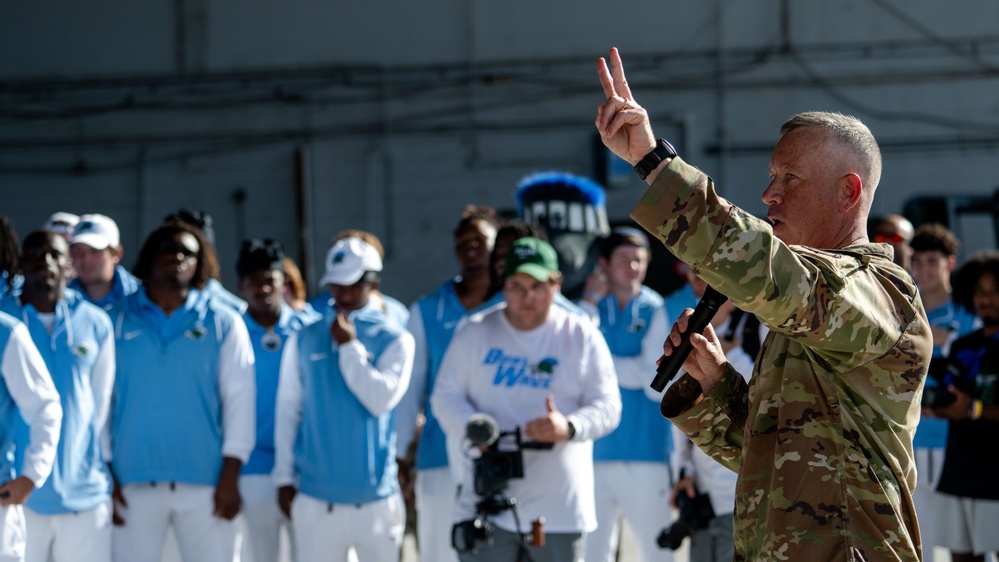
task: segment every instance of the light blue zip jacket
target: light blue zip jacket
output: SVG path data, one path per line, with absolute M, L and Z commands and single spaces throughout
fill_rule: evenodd
M 336 309 L 328 308 L 323 321 L 306 326 L 289 340 L 282 362 L 275 436 L 277 449 L 274 477 L 277 485 L 293 484 L 297 476 L 300 493 L 331 503 L 361 504 L 379 500 L 398 493 L 396 456 L 395 408 L 408 386 L 413 354 L 412 336 L 389 323 L 381 312 L 368 308 L 351 314 L 357 335 L 356 339 L 342 345 L 335 344 L 329 333 Z
M 0 483 L 15 478 L 15 439 L 18 414 L 30 425 L 30 443 L 26 451 L 21 452 L 23 460 L 19 476 L 25 476 L 38 487 L 44 486 L 55 460 L 61 425 L 62 411 L 57 392 L 43 360 L 32 341 L 26 326 L 15 317 L 0 311 Z
M 245 462 L 253 448 L 255 431 L 255 391 L 252 350 L 245 324 L 235 312 L 192 289 L 185 304 L 168 316 L 147 297 L 144 287 L 111 309 L 111 317 L 115 328 L 117 367 L 111 418 L 114 474 L 121 484 L 165 481 L 214 486 L 217 482 L 224 457 L 233 457 Z
M 255 358 L 256 390 L 256 443 L 248 461 L 242 468 L 241 475 L 269 475 L 273 468 L 275 455 L 274 440 L 276 403 L 281 359 L 285 344 L 290 336 L 321 317 L 312 312 L 305 314 L 296 313 L 290 306 L 283 304 L 278 322 L 270 332 L 255 321 L 248 312 L 243 314 L 243 319 L 247 327 Z
M 635 461 L 668 463 L 672 449 L 672 436 L 669 422 L 661 417 L 658 401 L 651 400 L 645 388 L 655 375 L 655 358 L 661 355 L 661 343 L 671 327 L 667 322 L 662 297 L 645 286 L 623 309 L 618 309 L 615 297 L 609 294 L 597 303 L 600 321 L 599 326 L 614 358 L 619 381 L 622 404 L 621 422 L 615 430 L 594 442 L 593 455 L 594 461 Z M 629 370 L 634 372 L 630 378 L 635 380 L 635 384 L 629 384 Z M 643 348 L 643 344 L 654 348 L 651 353 Z M 625 366 L 625 358 L 634 359 Z
M 17 298 L 4 299 L 0 309 L 24 322 L 52 378 L 59 395 L 63 414 L 60 439 L 52 472 L 43 486 L 33 491 L 25 504 L 35 512 L 46 515 L 53 515 L 94 509 L 110 498 L 110 481 L 100 450 L 100 435 L 106 421 L 115 368 L 114 343 L 111 322 L 105 311 L 86 301 L 80 293 L 67 288 L 64 300 L 57 303 L 53 328 L 50 335 L 32 305 L 22 305 Z M 24 452 L 30 442 L 30 430 L 25 422 L 19 418 L 16 442 L 16 466 L 22 466 Z

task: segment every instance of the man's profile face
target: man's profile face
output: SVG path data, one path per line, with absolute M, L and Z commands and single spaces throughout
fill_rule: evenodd
M 505 311 L 508 321 L 516 328 L 522 330 L 530 330 L 541 326 L 547 319 L 549 311 L 560 288 L 559 280 L 551 278 L 547 281 L 541 281 L 530 275 L 518 272 L 508 277 L 504 284 L 503 292 L 507 305 Z
M 31 237 L 33 242 L 23 248 L 23 270 L 25 288 L 29 287 L 43 291 L 49 290 L 59 285 L 64 284 L 70 268 L 68 255 L 69 249 L 65 238 L 58 234 L 53 232 L 44 237 Z
M 954 256 L 946 256 L 941 250 L 927 250 L 929 251 L 914 252 L 911 261 L 912 275 L 921 291 L 936 290 L 947 287 L 951 272 L 955 265 L 956 260 Z
M 900 216 L 895 215 L 882 220 L 876 225 L 871 240 L 877 243 L 888 243 L 894 248 L 894 256 L 893 261 L 907 270 L 911 269 L 911 257 L 913 253 L 910 243 L 914 235 L 914 229 L 909 221 Z
M 770 182 L 761 199 L 769 206 L 767 217 L 772 224 L 774 235 L 788 245 L 802 245 L 817 248 L 829 248 L 835 246 L 840 223 L 836 195 L 837 180 L 841 177 L 836 168 L 842 149 L 829 139 L 826 131 L 810 126 L 789 131 L 778 143 L 774 150 L 769 167 Z
M 197 269 L 200 246 L 196 237 L 187 232 L 178 232 L 165 240 L 157 249 L 153 261 L 151 275 L 152 280 L 183 288 L 190 287 Z
M 254 271 L 245 276 L 238 284 L 239 296 L 247 302 L 248 308 L 251 312 L 268 313 L 280 313 L 281 305 L 284 300 L 285 288 L 285 277 L 283 271 L 271 269 Z
M 116 267 L 120 261 L 121 255 L 120 249 L 111 248 L 95 249 L 83 243 L 75 243 L 70 248 L 70 255 L 73 267 L 80 282 L 84 286 L 95 283 L 109 283 L 113 279 Z

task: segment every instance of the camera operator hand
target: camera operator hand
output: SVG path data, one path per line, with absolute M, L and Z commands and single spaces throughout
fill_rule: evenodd
M 693 499 L 696 495 L 697 491 L 692 477 L 682 477 L 674 485 L 672 489 L 669 501 L 670 506 L 674 509 L 681 509 L 676 499 L 679 493 L 685 493 L 687 497 Z
M 691 352 L 682 365 L 683 369 L 699 382 L 702 390 L 702 394 L 707 394 L 720 380 L 724 374 L 728 363 L 721 343 L 712 326 L 708 324 L 702 333 L 696 333 L 690 334 Z M 681 334 L 687 331 L 689 319 L 693 313 L 693 309 L 686 309 L 680 316 L 672 328 L 663 345 L 664 354 L 668 356 L 681 341 Z
M 956 420 L 963 420 L 968 418 L 972 400 L 970 396 L 953 385 L 949 385 L 948 389 L 956 398 L 953 403 L 945 407 L 932 409 L 934 416 L 947 419 Z
M 547 400 L 547 405 L 548 415 L 529 421 L 524 428 L 525 437 L 529 440 L 538 442 L 553 443 L 567 441 L 570 437 L 568 422 L 567 418 L 556 408 L 553 395 L 548 395 Z

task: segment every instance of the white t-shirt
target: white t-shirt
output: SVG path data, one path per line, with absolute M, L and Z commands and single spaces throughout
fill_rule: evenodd
M 483 412 L 495 418 L 501 431 L 511 431 L 547 414 L 547 396 L 553 395 L 557 409 L 572 422 L 576 430 L 573 440 L 555 444 L 551 450 L 524 450 L 524 479 L 512 479 L 505 495 L 516 499 L 521 532 L 530 531 L 530 522 L 543 516 L 547 533 L 589 532 L 596 528 L 593 482 L 592 441 L 612 431 L 620 421 L 621 401 L 612 357 L 600 331 L 589 321 L 553 305 L 546 322 L 535 330 L 518 330 L 508 322 L 503 306 L 472 318 L 457 331 L 443 359 L 430 403 L 451 444 L 463 442 L 467 422 L 474 413 Z M 471 459 L 450 446 L 449 463 L 460 468 L 454 472 L 462 486 L 458 502 L 458 521 L 472 516 L 477 497 L 473 492 Z M 512 512 L 506 511 L 490 518 L 495 524 L 509 531 L 518 531 Z

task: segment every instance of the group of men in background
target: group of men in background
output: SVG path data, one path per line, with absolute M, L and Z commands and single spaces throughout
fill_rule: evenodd
M 231 560 L 240 546 L 236 515 L 243 512 L 249 552 L 255 561 L 277 560 L 279 534 L 287 530 L 295 559 L 397 560 L 406 520 L 399 483 L 415 489 L 419 549 L 423 560 L 614 560 L 620 543 L 620 523 L 629 522 L 642 560 L 672 560 L 671 550 L 655 541 L 682 503 L 676 496 L 706 494 L 712 507 L 710 521 L 689 531 L 691 562 L 731 560 L 735 474 L 712 460 L 660 416 L 658 394 L 648 386 L 670 324 L 700 298 L 706 284 L 680 262 L 686 285 L 664 299 L 643 284 L 651 253 L 644 232 L 621 227 L 597 242 L 598 264 L 576 304 L 561 297 L 558 259 L 541 228 L 500 218 L 488 207 L 468 206 L 452 233 L 459 273 L 408 308 L 378 290 L 385 251 L 371 233 L 349 229 L 336 237 L 326 256 L 321 294 L 309 303 L 292 289 L 303 281 L 277 241 L 245 240 L 236 262 L 238 297 L 223 290 L 206 214 L 175 212 L 146 238 L 132 272 L 126 270 L 117 226 L 108 216 L 57 214 L 18 245 L 10 223 L 3 218 L 2 373 L 2 446 L 16 455 L 2 460 L 0 560 L 161 560 L 167 530 L 172 527 L 185 560 Z M 999 494 L 989 470 L 996 456 L 995 338 L 999 332 L 999 257 L 991 253 L 973 257 L 952 277 L 960 246 L 941 225 L 899 226 L 878 226 L 872 236 L 894 246 L 918 285 L 933 332 L 935 361 L 914 446 L 919 480 L 914 498 L 925 542 L 949 547 L 959 562 L 991 548 L 982 542 Z M 456 551 L 451 527 L 482 515 L 474 461 L 496 443 L 469 442 L 467 421 L 488 414 L 501 432 L 524 431 L 523 474 L 507 482 L 503 491 L 517 506 L 488 514 L 489 538 Z M 748 376 L 768 330 L 754 317 L 726 303 L 712 322 L 733 368 Z M 527 540 L 543 531 L 545 546 Z M 544 521 L 542 528 L 526 529 L 526 521 Z
M 872 240 L 894 246 L 896 262 L 910 272 L 918 287 L 932 331 L 933 353 L 922 401 L 922 414 L 913 442 L 918 482 L 913 498 L 924 540 L 924 560 L 935 561 L 934 545 L 948 549 L 954 562 L 984 561 L 987 553 L 999 550 L 993 527 L 999 515 L 999 485 L 985 473 L 999 461 L 999 424 L 999 399 L 996 395 L 999 323 L 999 276 L 999 252 L 992 250 L 975 253 L 958 266 L 960 243 L 952 232 L 942 224 L 928 223 L 916 228 L 902 215 L 888 215 L 874 224 Z
M 320 303 L 291 306 L 287 262 L 279 243 L 269 240 L 246 240 L 237 259 L 238 297 L 221 288 L 219 267 L 205 214 L 174 213 L 145 239 L 131 273 L 120 264 L 124 253 L 115 222 L 106 216 L 57 214 L 18 247 L 12 227 L 4 235 L 5 383 L 4 447 L 18 456 L 4 468 L 5 556 L 15 560 L 160 560 L 171 527 L 185 560 L 231 560 L 240 546 L 236 514 L 243 513 L 253 560 L 276 560 L 279 531 L 287 527 L 296 560 L 398 558 L 405 522 L 397 475 L 397 433 L 407 441 L 422 427 L 417 458 L 417 496 L 421 511 L 420 556 L 438 561 L 457 556 L 451 544 L 451 526 L 476 499 L 467 460 L 463 409 L 493 413 L 505 430 L 522 427 L 526 439 L 550 448 L 526 453 L 524 482 L 512 481 L 509 492 L 526 518 L 543 519 L 547 546 L 524 546 L 522 528 L 501 517 L 496 520 L 495 537 L 460 556 L 502 556 L 504 528 L 512 549 L 530 548 L 539 561 L 551 552 L 582 556 L 583 536 L 597 528 L 591 442 L 616 428 L 622 410 L 614 363 L 634 354 L 630 390 L 642 388 L 641 374 L 653 369 L 658 346 L 649 334 L 666 330 L 661 298 L 653 296 L 651 308 L 625 298 L 621 323 L 608 319 L 623 345 L 615 360 L 590 314 L 561 296 L 557 255 L 539 228 L 522 223 L 503 224 L 491 208 L 469 207 L 453 233 L 460 274 L 407 310 L 378 289 L 382 267 L 381 245 L 369 232 L 344 231 L 327 252 Z M 456 365 L 466 360 L 485 373 L 484 401 L 462 391 L 430 403 L 436 385 L 454 389 L 472 372 Z M 648 258 L 647 241 L 634 230 L 618 242 L 643 254 L 618 267 L 642 272 L 626 282 L 638 291 Z M 451 337 L 461 322 L 483 354 L 447 353 Z M 660 488 L 655 531 L 668 524 L 668 471 L 664 478 L 645 478 Z M 658 419 L 650 458 L 667 470 L 668 434 Z M 451 415 L 438 421 L 433 405 Z

